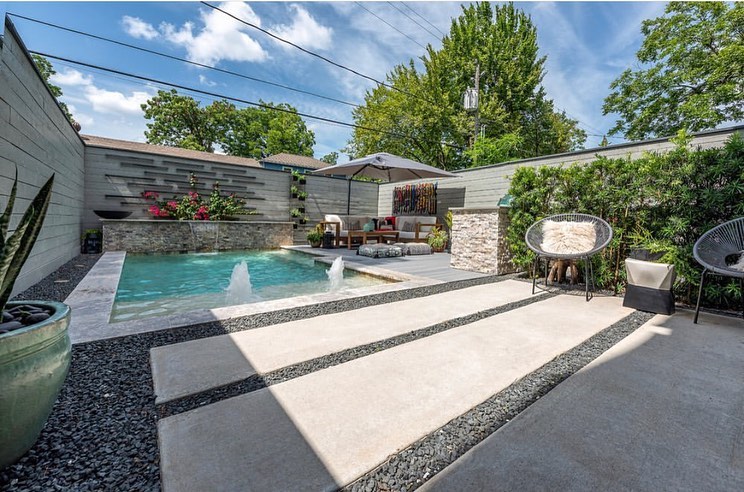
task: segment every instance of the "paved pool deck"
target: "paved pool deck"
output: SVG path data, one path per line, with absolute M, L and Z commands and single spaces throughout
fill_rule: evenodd
M 571 377 L 437 475 L 420 490 L 428 491 L 517 490 L 641 490 L 744 491 L 744 320 L 701 313 L 699 325 L 692 324 L 692 312 L 684 311 L 672 316 L 657 316 Z

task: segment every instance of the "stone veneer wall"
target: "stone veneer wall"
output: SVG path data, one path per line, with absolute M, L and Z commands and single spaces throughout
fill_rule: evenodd
M 496 208 L 451 208 L 453 216 L 451 246 L 451 264 L 453 268 L 484 273 L 502 275 L 517 271 L 511 261 L 511 257 L 506 242 L 506 233 L 509 226 L 508 207 L 498 207 Z
M 233 221 L 186 221 L 164 220 L 102 220 L 103 232 L 103 251 L 125 251 L 135 253 L 156 253 L 205 252 L 244 249 L 271 249 L 293 244 L 293 228 L 291 222 Z

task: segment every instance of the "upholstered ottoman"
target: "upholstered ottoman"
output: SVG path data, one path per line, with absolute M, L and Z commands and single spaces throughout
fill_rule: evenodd
M 426 243 L 395 243 L 394 246 L 398 247 L 402 250 L 404 255 L 427 255 L 432 254 L 432 249 L 430 245 Z
M 357 255 L 360 255 L 374 258 L 387 257 L 399 257 L 403 255 L 402 249 L 396 245 L 376 244 L 365 244 L 358 246 Z

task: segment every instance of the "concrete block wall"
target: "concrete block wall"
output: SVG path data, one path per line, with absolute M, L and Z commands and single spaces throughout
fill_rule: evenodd
M 521 166 L 553 166 L 590 163 L 599 155 L 614 158 L 632 157 L 636 158 L 647 152 L 664 152 L 672 149 L 674 145 L 667 137 L 643 142 L 621 144 L 575 152 L 535 158 L 458 171 L 459 178 L 431 179 L 381 184 L 379 192 L 379 214 L 384 215 L 390 213 L 392 209 L 394 187 L 409 183 L 438 182 L 438 216 L 443 216 L 449 208 L 485 208 L 496 207 L 500 198 L 506 194 L 509 188 L 509 180 L 515 169 Z M 730 128 L 696 133 L 691 145 L 702 148 L 721 147 L 734 132 L 744 133 L 744 124 Z
M 304 205 L 309 225 L 317 223 L 325 213 L 335 213 L 346 210 L 347 194 L 347 180 L 308 175 L 305 186 L 294 182 L 289 172 L 242 165 L 213 162 L 209 162 L 209 154 L 204 153 L 204 160 L 185 158 L 132 150 L 113 149 L 88 145 L 85 151 L 85 199 L 84 228 L 100 228 L 101 219 L 94 214 L 94 210 L 132 211 L 130 218 L 151 218 L 146 209 L 152 202 L 141 198 L 142 191 L 157 191 L 163 199 L 189 192 L 188 178 L 191 171 L 198 177 L 200 193 L 208 193 L 215 181 L 219 181 L 221 190 L 226 193 L 234 193 L 246 199 L 246 207 L 257 211 L 260 215 L 252 216 L 250 220 L 275 221 L 290 221 L 289 210 Z M 376 214 L 378 185 L 374 183 L 354 182 L 352 186 L 352 210 L 358 213 Z M 294 184 L 309 193 L 304 203 L 290 197 L 290 188 Z M 304 237 L 298 236 L 298 242 L 304 242 Z
M 34 66 L 23 43 L 10 22 L 6 18 L 4 35 L 0 43 L 0 208 L 5 209 L 17 166 L 19 182 L 15 210 L 10 223 L 10 231 L 14 230 L 27 207 L 45 181 L 54 173 L 55 177 L 50 206 L 38 239 L 16 282 L 13 294 L 20 292 L 44 278 L 80 252 L 81 219 L 84 205 L 84 188 L 83 143 L 64 115 Z

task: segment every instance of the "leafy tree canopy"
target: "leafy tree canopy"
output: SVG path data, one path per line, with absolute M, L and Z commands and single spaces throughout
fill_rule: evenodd
M 645 39 L 637 55 L 638 60 L 646 66 L 642 69 L 625 71 L 610 86 L 612 92 L 605 100 L 603 108 L 604 114 L 617 113 L 619 118 L 610 133 L 615 134 L 622 133 L 629 139 L 637 140 L 657 136 L 671 135 L 683 127 L 695 131 L 714 127 L 723 122 L 744 119 L 744 9 L 743 3 L 705 2 L 669 2 L 664 16 L 643 22 L 642 31 Z
M 572 150 L 582 146 L 586 136 L 575 121 L 555 111 L 552 101 L 546 98 L 541 83 L 544 73 L 545 57 L 538 57 L 536 28 L 528 16 L 510 4 L 497 7 L 485 2 L 464 7 L 461 16 L 453 21 L 449 35 L 444 37 L 441 50 L 434 50 L 430 45 L 421 60 L 424 68 L 418 71 L 413 62 L 395 67 L 387 77 L 389 87 L 379 86 L 366 94 L 364 106 L 354 110 L 355 122 L 361 126 L 383 130 L 387 133 L 356 129 L 346 151 L 355 156 L 382 151 L 400 154 L 441 168 L 450 169 L 496 163 L 490 159 L 512 159 Z M 474 131 L 474 114 L 463 109 L 462 96 L 472 84 L 477 64 L 481 72 L 479 114 L 482 137 L 487 140 L 479 147 L 464 152 L 471 145 Z
M 313 156 L 312 148 L 315 142 L 314 133 L 308 129 L 294 107 L 287 104 L 262 103 L 267 107 L 239 109 L 224 99 L 201 108 L 199 102 L 188 96 L 179 95 L 175 90 L 167 91 L 159 90 L 158 94 L 142 105 L 145 117 L 150 120 L 144 135 L 149 143 L 213 152 L 218 145 L 226 154 L 260 159 L 275 154 L 285 152 L 300 155 Z
M 336 165 L 338 160 L 339 154 L 339 153 L 334 151 L 330 153 L 323 156 L 320 160 L 328 164 L 332 165 Z
M 56 74 L 56 72 L 51 63 L 46 58 L 36 54 L 31 54 L 32 58 L 53 96 L 58 99 L 63 95 L 62 90 L 60 87 L 50 82 L 50 77 Z M 75 121 L 67 106 L 64 102 L 58 101 L 59 104 L 67 118 L 74 124 Z

